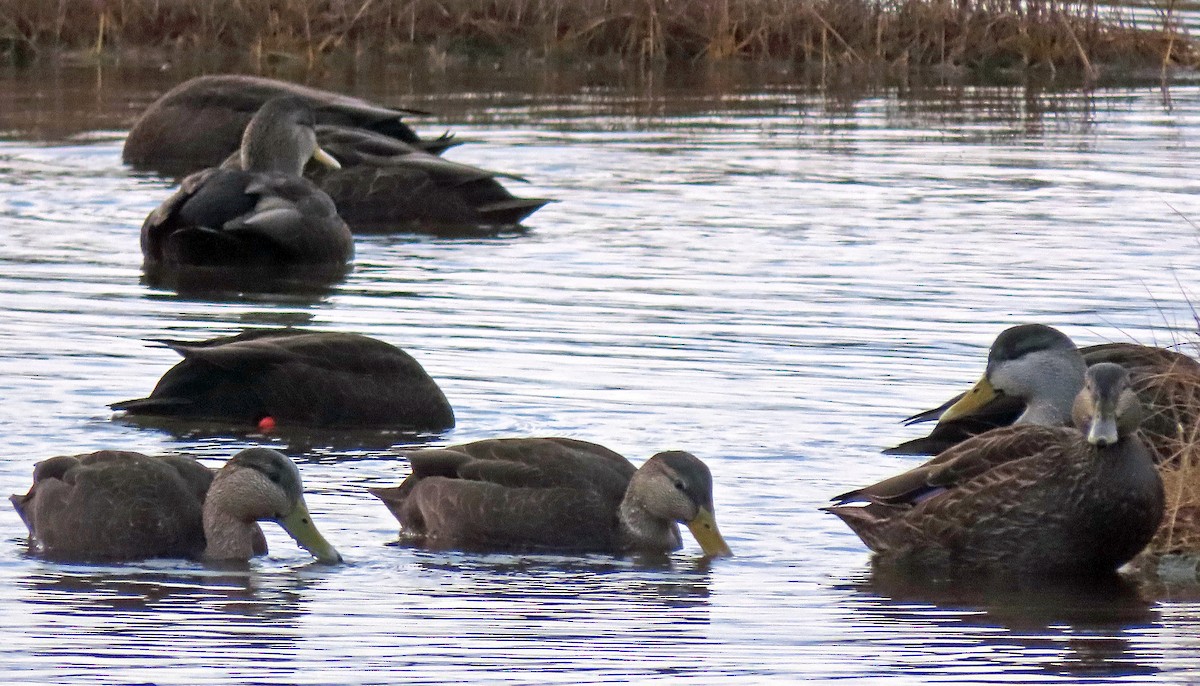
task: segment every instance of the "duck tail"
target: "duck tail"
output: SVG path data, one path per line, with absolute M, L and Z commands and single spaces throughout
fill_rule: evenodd
M 864 506 L 860 505 L 840 504 L 822 508 L 822 510 L 836 515 L 857 535 L 868 548 L 877 553 L 887 549 L 885 534 L 893 516 L 906 510 L 905 509 L 878 503 L 871 503 Z

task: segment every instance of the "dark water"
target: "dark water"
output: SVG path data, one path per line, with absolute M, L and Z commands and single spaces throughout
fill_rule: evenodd
M 914 435 L 897 420 L 944 398 L 978 376 L 990 339 L 1004 326 L 1034 320 L 1060 326 L 1081 344 L 1115 339 L 1162 344 L 1194 341 L 1193 291 L 1200 268 L 1199 86 L 1109 88 L 1090 93 L 1029 87 L 902 86 L 819 89 L 778 74 L 733 72 L 634 76 L 501 71 L 313 77 L 316 83 L 441 113 L 415 123 L 428 134 L 448 128 L 477 142 L 454 149 L 447 157 L 526 176 L 518 194 L 559 199 L 532 217 L 527 235 L 465 240 L 379 235 L 358 240 L 355 272 L 326 295 L 221 299 L 183 297 L 142 284 L 137 227 L 170 190 L 169 181 L 130 173 L 118 159 L 124 133 L 140 109 L 185 75 L 176 69 L 140 73 L 109 68 L 0 74 L 0 493 L 23 491 L 38 458 L 107 447 L 193 453 L 217 463 L 258 439 L 297 456 L 318 525 L 349 560 L 342 568 L 317 567 L 278 530 L 267 531 L 273 554 L 237 572 L 172 561 L 113 566 L 51 564 L 25 555 L 24 528 L 11 508 L 0 508 L 0 677 L 7 683 L 564 683 L 677 681 L 713 683 L 885 678 L 908 682 L 1185 682 L 1200 678 L 1200 595 L 1191 584 L 1136 583 L 1098 588 L 1000 590 L 922 585 L 872 574 L 862 544 L 835 519 L 816 510 L 830 495 L 912 465 L 913 459 L 878 455 L 878 449 Z M 712 466 L 720 524 L 737 556 L 705 564 L 692 541 L 665 563 L 613 558 L 434 553 L 394 546 L 396 523 L 364 487 L 398 482 L 407 472 L 402 438 L 303 436 L 222 438 L 114 423 L 106 403 L 145 394 L 176 358 L 144 338 L 202 338 L 267 324 L 362 332 L 403 346 L 438 379 L 457 411 L 460 426 L 432 443 L 521 435 L 565 435 L 604 443 L 638 461 L 663 448 L 690 449 Z

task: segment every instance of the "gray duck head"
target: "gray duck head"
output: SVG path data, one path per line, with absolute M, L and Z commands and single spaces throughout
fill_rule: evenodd
M 661 522 L 680 522 L 685 523 L 707 556 L 724 556 L 733 554 L 717 528 L 714 512 L 711 473 L 705 464 L 692 454 L 682 451 L 669 451 L 655 454 L 635 473 L 629 485 L 625 500 L 636 503 L 638 507 Z
M 1074 342 L 1059 330 L 1040 324 L 1026 324 L 1007 329 L 996 338 L 990 349 L 985 373 L 973 387 L 940 417 L 942 423 L 973 414 L 1000 396 L 1010 396 L 1023 402 L 1026 409 L 1016 422 L 1046 425 L 1064 425 L 1068 423 L 1073 402 L 1082 387 L 1086 364 Z
M 340 163 L 318 146 L 315 130 L 315 119 L 312 109 L 302 100 L 296 97 L 284 96 L 269 100 L 256 112 L 243 133 L 239 155 L 241 169 L 254 172 L 280 172 L 300 176 L 309 159 L 315 159 L 322 164 L 335 169 L 340 168 Z
M 302 547 L 322 562 L 337 563 L 342 561 L 341 555 L 316 529 L 303 496 L 303 488 L 298 468 L 292 460 L 277 451 L 265 448 L 250 448 L 237 453 L 216 473 L 205 500 L 204 509 L 205 531 L 208 542 L 208 557 L 223 557 L 220 551 L 239 542 L 222 540 L 216 528 L 210 525 L 223 520 L 247 523 L 265 520 L 277 522 Z
M 1084 433 L 1089 443 L 1101 449 L 1113 445 L 1136 432 L 1143 416 L 1143 408 L 1136 394 L 1130 386 L 1130 376 L 1128 371 L 1120 365 L 1105 362 L 1092 365 L 1087 371 L 1084 387 L 1076 398 L 1072 412 L 1074 425 Z

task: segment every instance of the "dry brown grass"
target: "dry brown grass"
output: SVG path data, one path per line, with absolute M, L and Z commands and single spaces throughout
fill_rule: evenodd
M 313 62 L 331 55 L 374 56 L 423 49 L 445 54 L 567 59 L 612 58 L 639 63 L 674 60 L 738 59 L 843 65 L 960 66 L 970 68 L 1041 66 L 1092 71 L 1099 65 L 1117 63 L 1146 67 L 1167 64 L 1196 65 L 1198 52 L 1192 41 L 1181 34 L 1169 13 L 1153 26 L 1137 26 L 1102 14 L 1092 3 L 1043 0 L 743 0 L 0 0 L 0 39 L 23 44 L 38 52 L 87 51 L 116 53 L 148 49 L 170 51 L 226 50 L 257 55 L 289 55 Z
M 1166 511 L 1158 532 L 1146 551 L 1145 555 L 1156 556 L 1173 553 L 1195 555 L 1200 553 L 1200 420 L 1200 380 L 1194 372 L 1169 372 L 1150 379 L 1157 391 L 1156 406 L 1161 409 L 1154 421 L 1160 426 L 1167 425 L 1176 428 L 1172 435 L 1161 435 L 1147 442 L 1157 453 L 1166 499 Z

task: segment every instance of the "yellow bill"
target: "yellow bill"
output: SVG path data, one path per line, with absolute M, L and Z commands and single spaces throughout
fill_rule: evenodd
M 984 374 L 964 396 L 946 410 L 939 419 L 939 424 L 957 419 L 977 412 L 989 403 L 996 399 L 999 394 Z
M 312 522 L 310 514 L 304 501 L 300 500 L 291 513 L 277 521 L 297 543 L 301 547 L 308 551 L 318 560 L 325 563 L 342 563 L 343 559 L 336 549 L 325 539 Z
M 720 533 L 715 520 L 714 514 L 706 508 L 699 508 L 698 515 L 686 524 L 696 540 L 700 545 L 705 555 L 712 557 L 725 556 L 731 556 L 732 552 Z
M 317 147 L 314 152 L 312 158 L 321 164 L 332 169 L 340 169 L 341 165 L 333 156 L 319 147 Z

